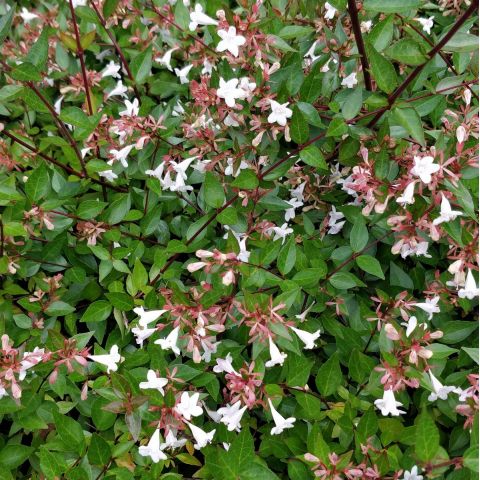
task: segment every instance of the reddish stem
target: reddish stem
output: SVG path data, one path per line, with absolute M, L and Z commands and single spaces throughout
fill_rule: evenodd
M 76 20 L 75 9 L 73 5 L 73 1 L 69 0 L 69 4 L 71 13 L 77 49 L 77 55 L 80 62 L 83 80 L 87 103 L 87 108 L 89 115 L 93 115 L 93 110 L 88 82 L 87 72 L 83 54 L 84 52 L 83 48 L 81 44 L 80 34 Z
M 372 83 L 369 68 L 370 68 L 366 52 L 360 25 L 356 3 L 356 0 L 348 0 L 348 9 L 352 24 L 352 27 L 357 45 L 357 47 L 360 57 L 366 90 L 372 91 Z

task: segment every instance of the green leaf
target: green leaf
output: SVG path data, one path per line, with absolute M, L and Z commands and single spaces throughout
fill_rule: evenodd
M 0 467 L 3 467 L 3 469 L 14 469 L 23 464 L 30 456 L 33 452 L 34 448 L 29 446 L 18 444 L 8 444 L 1 449 L 0 454 Z
M 243 169 L 240 173 L 231 184 L 231 186 L 241 189 L 249 190 L 254 189 L 259 186 L 259 181 L 256 174 L 253 170 L 249 169 Z
M 295 241 L 294 236 L 290 236 L 290 237 L 280 251 L 277 260 L 277 265 L 280 272 L 284 275 L 288 274 L 291 270 L 295 264 L 296 260 L 296 245 Z
M 417 458 L 423 462 L 427 462 L 435 457 L 439 447 L 439 439 L 440 441 L 439 433 L 434 421 L 429 413 L 425 409 L 420 415 L 416 426 L 415 443 L 415 451 Z
M 152 65 L 152 46 L 149 46 L 146 50 L 134 57 L 130 63 L 130 67 L 132 74 L 135 79 L 136 83 L 141 84 L 145 82 L 150 73 Z
M 109 224 L 116 224 L 122 221 L 125 217 L 130 209 L 131 203 L 130 194 L 125 194 L 120 196 L 115 200 L 111 204 L 106 213 L 108 220 Z
M 362 88 L 354 88 L 347 91 L 342 107 L 342 114 L 345 120 L 349 120 L 353 119 L 360 111 L 362 106 L 363 97 Z
M 384 50 L 388 46 L 389 46 L 393 37 L 394 29 L 394 17 L 395 16 L 391 15 L 386 18 L 374 26 L 370 32 L 367 37 L 368 42 L 374 47 L 376 51 L 380 52 Z
M 137 290 L 141 290 L 145 286 L 147 285 L 148 279 L 148 275 L 146 270 L 141 261 L 137 258 L 135 261 L 135 263 L 132 275 L 132 281 L 133 285 Z
M 292 280 L 300 286 L 307 288 L 313 288 L 318 282 L 321 278 L 325 278 L 327 272 L 327 268 L 325 264 L 325 268 L 309 268 L 303 269 L 299 272 L 295 274 Z
M 82 428 L 79 423 L 69 416 L 54 412 L 53 416 L 57 433 L 63 442 L 64 447 L 68 450 L 71 449 L 80 454 L 82 453 L 85 446 L 85 440 Z
M 402 39 L 392 45 L 387 49 L 385 53 L 391 58 L 403 64 L 412 65 L 419 65 L 424 63 L 427 59 L 426 55 L 423 52 L 418 43 L 411 39 Z
M 204 183 L 203 185 L 204 191 L 204 195 L 205 203 L 210 206 L 214 208 L 218 208 L 222 206 L 225 202 L 225 195 L 224 190 L 220 182 L 217 178 L 211 171 L 206 172 Z
M 69 107 L 63 108 L 59 118 L 64 122 L 73 126 L 85 129 L 89 129 L 91 125 L 90 120 L 86 113 L 81 109 L 73 106 Z
M 370 11 L 384 13 L 398 13 L 407 11 L 415 9 L 421 6 L 422 0 L 365 0 L 363 3 L 363 9 Z
M 322 82 L 320 77 L 315 76 L 314 72 L 311 72 L 305 79 L 300 89 L 300 99 L 304 102 L 311 104 L 320 96 L 322 89 Z
M 448 344 L 455 344 L 460 342 L 464 340 L 470 336 L 474 332 L 478 329 L 478 323 L 474 322 L 457 320 L 455 321 L 450 321 L 442 325 L 441 329 L 444 333 L 442 338 L 442 342 Z
M 369 236 L 368 230 L 365 224 L 365 222 L 362 216 L 359 216 L 355 222 L 352 229 L 350 233 L 350 243 L 351 247 L 354 252 L 359 252 L 364 249 L 368 242 Z
M 314 32 L 314 28 L 307 26 L 293 25 L 289 25 L 282 28 L 278 34 L 282 38 L 288 40 L 288 39 L 303 38 L 313 32 Z
M 398 107 L 393 109 L 391 118 L 397 122 L 416 140 L 423 146 L 425 146 L 424 128 L 420 117 L 414 108 L 410 107 L 404 108 L 400 108 Z
M 347 133 L 348 129 L 347 125 L 342 117 L 336 117 L 334 118 L 333 118 L 328 127 L 326 135 L 328 137 L 339 137 Z
M 49 43 L 48 45 L 49 30 L 48 28 L 44 28 L 38 39 L 34 42 L 25 58 L 25 61 L 30 63 L 37 67 L 41 70 L 45 70 L 47 59 L 48 61 L 48 51 Z
M 405 272 L 393 262 L 390 262 L 390 284 L 393 286 L 403 287 L 404 288 L 413 290 L 414 286 L 413 282 L 409 275 Z
M 108 19 L 115 11 L 119 2 L 119 0 L 106 0 L 103 5 L 103 14 L 104 18 Z
M 331 285 L 338 289 L 342 290 L 346 290 L 352 288 L 356 286 L 365 286 L 365 284 L 359 280 L 356 276 L 349 272 L 339 271 L 332 275 L 329 281 Z
M 298 51 L 293 48 L 285 41 L 281 38 L 275 35 L 269 35 L 268 38 L 269 43 L 275 47 L 276 48 L 284 52 L 294 52 Z
M 309 136 L 309 127 L 307 122 L 303 114 L 297 106 L 293 106 L 293 113 L 290 128 L 291 137 L 294 142 L 300 145 L 304 143 L 308 140 Z
M 38 202 L 42 198 L 46 196 L 50 191 L 50 179 L 47 167 L 43 162 L 36 169 L 31 172 L 25 185 L 25 192 L 30 199 L 34 202 Z
M 394 67 L 390 61 L 385 58 L 379 53 L 368 43 L 366 43 L 366 49 L 371 68 L 371 72 L 379 88 L 383 91 L 389 94 L 395 89 L 398 83 L 398 78 Z
M 40 448 L 39 459 L 40 457 L 40 467 L 42 472 L 48 480 L 54 480 L 60 477 L 62 473 L 64 473 L 67 468 L 66 462 L 62 454 L 54 452 L 49 451 L 46 446 L 42 445 Z
M 75 311 L 74 307 L 62 301 L 55 301 L 48 306 L 46 310 L 47 314 L 53 317 L 64 316 Z
M 463 350 L 473 359 L 478 366 L 479 363 L 479 350 L 478 348 L 462 347 L 462 351 Z
M 110 293 L 106 293 L 105 295 L 113 306 L 118 309 L 122 311 L 128 311 L 132 310 L 134 306 L 134 302 L 132 298 L 128 294 L 121 292 L 112 292 Z
M 110 315 L 112 310 L 112 306 L 108 301 L 104 300 L 98 300 L 89 305 L 79 321 L 84 322 L 101 322 L 107 319 Z
M 381 279 L 385 279 L 385 277 L 379 261 L 375 258 L 371 256 L 367 255 L 362 255 L 358 257 L 357 256 L 356 261 L 357 265 L 364 271 Z
M 372 370 L 375 366 L 375 360 L 364 354 L 356 349 L 354 349 L 350 356 L 348 365 L 350 377 L 356 382 L 361 383 L 365 381 L 370 375 Z
M 319 169 L 328 171 L 328 166 L 322 153 L 319 148 L 314 145 L 309 145 L 309 146 L 300 151 L 300 157 L 306 164 L 314 167 Z
M 4 42 L 3 41 L 7 36 L 9 34 L 13 19 L 15 12 L 15 6 L 11 6 L 10 10 L 4 15 L 1 17 L 0 22 L 0 44 Z
M 111 450 L 109 444 L 98 434 L 94 433 L 91 438 L 90 445 L 88 449 L 88 459 L 91 464 L 103 466 L 107 464 L 110 459 L 111 454 Z
M 235 225 L 238 221 L 238 215 L 236 210 L 234 207 L 230 206 L 225 209 L 218 215 L 217 216 L 217 220 L 223 225 Z
M 334 353 L 319 369 L 315 381 L 318 390 L 322 395 L 327 396 L 331 395 L 336 392 L 338 388 L 343 382 L 343 377 L 338 358 L 338 354 Z
M 365 442 L 377 432 L 378 428 L 378 420 L 374 408 L 372 407 L 362 416 L 357 426 L 356 431 L 360 443 L 365 444 Z
M 11 70 L 8 74 L 15 80 L 28 82 L 29 81 L 36 82 L 42 80 L 42 76 L 40 70 L 33 64 L 28 62 L 24 62 Z
M 459 31 L 451 38 L 443 48 L 444 51 L 449 52 L 453 52 L 464 53 L 476 51 L 478 48 L 478 36 L 468 33 Z

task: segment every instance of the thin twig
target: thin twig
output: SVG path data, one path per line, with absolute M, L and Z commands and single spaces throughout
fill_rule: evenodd
M 475 11 L 478 7 L 478 4 L 475 0 L 470 6 L 455 23 L 449 31 L 427 55 L 428 59 L 427 61 L 413 69 L 407 77 L 402 83 L 388 98 L 389 107 L 387 109 L 391 107 L 394 103 L 407 88 L 415 79 L 432 58 L 448 43 L 455 34 Z M 370 128 L 376 124 L 380 120 L 383 115 L 383 112 L 379 113 L 369 122 L 368 127 Z
M 405 23 L 403 17 L 398 14 L 396 15 L 402 22 L 406 27 L 410 28 L 414 31 L 425 41 L 433 48 L 435 46 L 431 39 L 427 36 L 419 29 L 413 25 Z M 448 57 L 444 52 L 440 51 L 438 53 L 443 60 L 452 72 L 456 75 L 459 75 L 455 67 Z M 471 87 L 469 84 L 467 87 L 475 98 L 478 100 L 479 98 L 475 91 Z
M 128 63 L 124 55 L 122 50 L 111 31 L 108 27 L 106 21 L 102 15 L 94 1 L 90 0 L 90 4 L 95 12 L 102 26 L 106 32 L 112 43 L 124 67 L 127 74 L 133 85 L 132 86 L 135 93 L 136 98 L 140 101 L 140 94 L 135 84 L 135 80 L 131 71 Z
M 360 62 L 361 60 L 363 74 L 366 90 L 372 91 L 372 83 L 370 75 L 368 58 L 367 57 L 359 20 L 358 15 L 356 4 L 356 0 L 348 0 L 348 9 L 357 46 L 358 51 L 360 55 Z
M 126 193 L 129 191 L 124 188 L 87 176 L 83 173 L 75 170 L 69 166 L 62 163 L 50 156 L 45 154 L 29 144 L 17 137 L 7 130 L 0 131 L 0 133 L 11 139 L 12 141 L 21 145 L 29 150 L 36 155 L 53 164 L 57 166 L 69 174 L 80 178 L 89 180 L 93 183 L 106 187 L 119 192 Z
M 69 0 L 69 3 L 72 19 L 77 49 L 76 53 L 79 59 L 80 63 L 83 80 L 87 103 L 87 108 L 89 115 L 93 115 L 93 110 L 88 83 L 88 79 L 86 67 L 84 59 L 84 53 L 83 48 L 81 44 L 80 34 L 76 20 L 75 9 L 73 5 L 73 1 Z
M 202 40 L 198 37 L 187 32 L 179 25 L 175 22 L 171 20 L 165 15 L 162 13 L 152 4 L 150 6 L 155 13 L 164 20 L 171 25 L 194 41 L 200 44 L 205 48 L 218 57 L 218 52 L 214 49 L 208 45 Z

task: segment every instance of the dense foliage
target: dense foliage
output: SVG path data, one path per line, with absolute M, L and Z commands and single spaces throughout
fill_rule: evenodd
M 0 478 L 77 480 L 198 478 L 218 480 L 323 479 L 478 479 L 478 251 L 476 146 L 478 137 L 477 2 L 473 0 L 329 0 L 199 0 L 54 0 L 7 2 L 0 5 Z

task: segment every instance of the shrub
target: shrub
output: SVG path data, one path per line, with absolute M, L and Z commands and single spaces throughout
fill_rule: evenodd
M 476 142 L 478 137 L 477 52 L 477 2 L 463 0 L 265 1 L 63 0 L 3 4 L 0 18 L 1 62 L 0 99 L 0 223 L 1 327 L 0 376 L 0 469 L 3 478 L 60 479 L 204 478 L 217 480 L 324 479 L 472 479 L 478 476 L 477 273 L 478 254 Z

